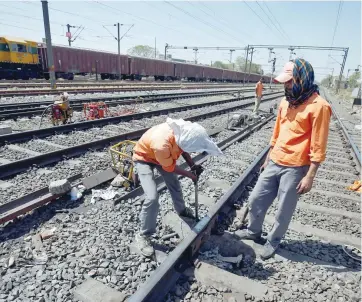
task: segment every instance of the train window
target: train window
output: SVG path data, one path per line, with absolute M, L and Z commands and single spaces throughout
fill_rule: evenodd
M 8 44 L 4 43 L 0 43 L 0 51 L 5 52 L 9 52 L 10 51 L 9 48 Z
M 32 53 L 33 54 L 38 54 L 37 47 L 31 47 Z
M 23 52 L 23 53 L 27 52 L 27 46 L 22 44 L 17 44 L 18 50 L 18 52 Z
M 17 44 L 12 43 L 11 46 L 11 51 L 13 52 L 17 52 L 18 51 L 17 46 Z

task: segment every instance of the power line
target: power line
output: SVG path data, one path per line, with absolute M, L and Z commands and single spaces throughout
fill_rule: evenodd
M 223 33 L 233 37 L 234 40 L 236 38 L 234 37 L 228 33 L 223 30 L 218 28 L 207 22 L 197 17 L 196 17 L 187 11 L 179 7 L 168 1 L 163 1 L 178 10 L 183 12 L 183 13 L 200 22 L 216 30 L 223 32 Z
M 216 19 L 215 19 L 216 15 L 217 14 L 212 15 L 208 13 L 204 10 L 202 8 L 198 7 L 192 2 L 189 0 L 187 0 L 189 4 L 190 4 L 200 10 L 205 14 L 212 18 L 218 22 L 218 23 L 223 24 L 223 26 L 227 27 L 232 30 L 236 32 L 237 32 L 234 28 L 230 27 L 228 22 L 224 21 L 222 18 Z M 247 36 L 252 39 L 252 36 L 247 33 L 243 31 L 240 31 L 241 32 Z M 198 4 L 201 4 L 201 2 L 198 2 Z M 239 32 L 237 33 L 240 34 Z
M 282 39 L 286 39 L 284 35 L 275 24 L 275 23 L 269 16 L 262 7 L 257 0 L 256 3 L 267 17 L 272 24 L 277 30 L 281 35 L 284 38 Z
M 342 10 L 343 2 L 344 1 L 340 0 L 338 10 L 336 21 L 333 34 L 332 40 L 331 47 L 333 46 L 336 33 L 338 26 L 341 10 Z
M 115 13 L 114 10 L 116 10 L 122 13 L 129 15 L 133 17 L 141 20 L 147 22 L 151 23 L 157 26 L 159 26 L 165 28 L 169 30 L 171 30 L 185 34 L 183 32 L 176 29 L 171 28 L 155 22 L 151 20 L 141 17 L 134 15 L 128 12 L 123 11 L 119 9 L 108 5 L 95 0 L 92 1 L 96 3 L 97 3 L 102 6 L 106 7 L 110 9 Z
M 263 22 L 267 28 L 269 28 L 273 34 L 275 34 L 274 31 L 272 31 L 267 23 L 261 18 L 259 14 L 255 12 L 255 11 L 247 2 L 243 0 L 243 3 L 248 6 L 249 9 Z
M 274 15 L 267 4 L 267 2 L 265 1 L 263 1 L 264 4 L 273 18 L 279 26 L 282 31 L 289 40 L 290 40 L 289 36 L 287 34 L 284 30 L 283 28 L 278 21 L 278 20 Z
M 1 22 L 0 23 L 1 24 L 11 27 L 22 29 L 38 32 L 42 32 L 39 30 L 26 27 L 13 25 Z M 52 35 L 59 36 L 63 36 L 63 35 L 52 33 Z M 16 22 L 19 23 L 21 22 Z M 13 20 L 12 22 L 14 22 Z

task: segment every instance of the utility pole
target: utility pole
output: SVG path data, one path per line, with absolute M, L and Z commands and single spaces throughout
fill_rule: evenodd
M 73 26 L 69 24 L 66 24 L 67 28 L 67 34 L 66 34 L 68 38 L 68 43 L 70 47 L 71 45 L 72 40 L 71 39 L 72 37 L 70 28 L 74 28 L 77 26 Z
M 167 43 L 165 44 L 164 55 L 164 60 L 168 59 L 167 58 L 167 49 L 169 45 Z
M 234 64 L 232 62 L 232 53 L 236 50 L 234 49 L 230 49 L 230 64 Z M 234 66 L 233 69 L 234 71 Z
M 45 32 L 46 42 L 47 48 L 48 68 L 50 77 L 51 89 L 56 89 L 55 75 L 54 66 L 53 53 L 52 48 L 51 35 L 49 18 L 48 5 L 48 1 L 46 0 L 41 0 L 42 4 L 43 13 L 43 17 Z
M 289 61 L 292 61 L 292 56 L 297 54 L 294 52 L 294 48 L 288 48 L 290 51 Z
M 121 72 L 120 55 L 120 23 L 118 23 L 113 26 L 117 26 L 118 38 L 117 37 L 118 47 L 118 52 L 117 65 L 117 69 L 118 79 L 121 79 Z
M 276 58 L 275 57 L 272 61 L 272 73 L 270 79 L 270 87 L 269 87 L 271 90 L 272 78 L 273 80 L 273 75 L 275 71 Z
M 248 82 L 249 84 L 249 80 L 251 71 L 251 67 L 253 58 L 253 54 L 255 50 L 252 46 L 251 51 L 251 58 L 249 66 L 248 78 Z
M 156 36 L 155 39 L 155 53 L 154 51 L 155 58 L 155 60 L 157 56 L 157 52 L 156 41 Z
M 197 64 L 197 56 L 198 48 L 195 48 L 193 49 L 195 53 L 195 64 Z
M 341 68 L 339 78 L 336 89 L 336 93 L 340 92 L 339 91 L 340 85 L 342 78 L 344 69 L 348 54 L 349 48 L 346 48 L 344 52 L 343 63 L 342 61 Z
M 246 74 L 247 66 L 249 51 L 249 45 L 248 45 L 246 50 L 245 63 L 244 73 L 243 86 L 245 86 L 246 78 Z

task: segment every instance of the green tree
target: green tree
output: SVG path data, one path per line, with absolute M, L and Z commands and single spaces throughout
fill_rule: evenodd
M 215 61 L 212 65 L 212 67 L 225 69 L 229 69 L 227 64 L 224 63 L 220 61 Z
M 149 58 L 154 58 L 155 56 L 155 48 L 152 47 L 147 45 L 137 45 L 133 47 L 129 49 L 128 49 L 127 53 L 131 55 Z M 156 57 L 158 56 L 158 52 L 156 48 Z
M 322 78 L 321 85 L 325 87 L 329 87 L 333 82 L 333 78 L 332 75 L 328 75 L 328 76 L 323 79 Z
M 350 88 L 354 88 L 358 87 L 358 81 L 361 80 L 361 74 L 358 70 L 358 72 L 354 72 L 350 77 L 349 75 L 348 81 L 348 85 Z
M 244 71 L 245 69 L 245 58 L 238 56 L 235 60 L 235 70 L 238 71 Z M 251 66 L 250 71 L 251 73 L 264 74 L 264 72 L 261 67 L 261 65 L 254 63 L 252 63 Z M 247 72 L 249 71 L 250 61 L 251 60 L 248 60 L 247 67 Z

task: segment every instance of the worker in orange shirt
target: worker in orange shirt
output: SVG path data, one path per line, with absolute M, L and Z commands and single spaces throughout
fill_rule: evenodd
M 261 259 L 267 259 L 273 256 L 287 230 L 296 207 L 299 196 L 310 191 L 320 163 L 325 160 L 328 134 L 331 114 L 331 106 L 319 95 L 318 86 L 314 84 L 314 72 L 310 63 L 302 59 L 296 59 L 286 64 L 283 71 L 275 80 L 280 83 L 284 83 L 285 95 L 280 104 L 273 134 L 270 143 L 270 150 L 262 167 L 262 172 L 249 198 L 249 219 L 247 229 L 241 231 L 240 238 L 244 239 L 259 240 L 261 236 L 263 223 L 268 209 L 276 197 L 280 200 L 274 224 L 266 239 L 261 255 Z
M 200 125 L 196 123 L 187 122 L 181 119 L 177 120 L 167 118 L 167 122 L 153 127 L 146 131 L 134 147 L 133 154 L 133 161 L 135 165 L 135 169 L 139 179 L 145 195 L 145 199 L 141 209 L 140 218 L 140 230 L 135 239 L 138 248 L 145 257 L 149 257 L 153 255 L 154 249 L 151 242 L 150 237 L 156 230 L 156 225 L 159 208 L 157 185 L 155 181 L 154 170 L 155 168 L 163 178 L 171 196 L 176 211 L 179 215 L 184 217 L 195 218 L 191 209 L 185 206 L 180 183 L 178 179 L 177 175 L 181 175 L 189 178 L 196 182 L 203 169 L 200 165 L 196 165 L 189 154 L 189 152 L 206 152 L 210 155 L 222 155 L 222 152 L 210 138 L 204 128 Z M 177 166 L 176 162 L 181 155 L 192 170 L 190 171 L 184 170 Z
M 257 83 L 255 89 L 255 106 L 254 108 L 253 113 L 257 113 L 260 105 L 262 96 L 263 88 L 263 78 L 261 78 Z

